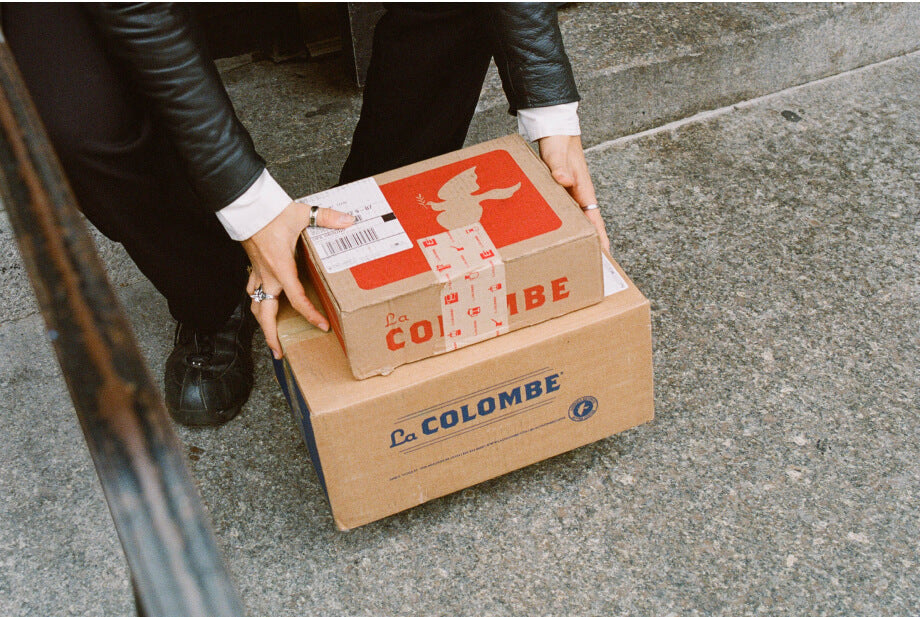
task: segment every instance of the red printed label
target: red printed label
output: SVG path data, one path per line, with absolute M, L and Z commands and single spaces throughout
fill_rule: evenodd
M 373 289 L 429 271 L 431 267 L 420 242 L 444 232 L 479 223 L 497 249 L 558 229 L 562 225 L 559 218 L 507 151 L 496 150 L 383 185 L 380 189 L 406 233 L 413 242 L 412 248 L 349 268 L 361 289 Z M 490 259 L 486 254 L 474 256 L 480 260 Z

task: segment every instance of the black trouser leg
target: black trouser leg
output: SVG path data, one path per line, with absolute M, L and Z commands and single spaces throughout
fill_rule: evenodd
M 348 182 L 458 149 L 462 147 L 479 97 L 492 54 L 486 26 L 482 21 L 475 5 L 411 4 L 388 6 L 388 11 L 377 23 L 360 118 L 353 139 L 350 153 L 341 173 L 340 182 Z
M 240 245 L 228 237 L 213 213 L 202 207 L 192 191 L 181 163 L 141 101 L 133 93 L 128 76 L 106 54 L 103 43 L 77 4 L 2 4 L 4 32 L 84 214 L 106 236 L 123 244 L 133 261 L 167 299 L 173 317 L 198 329 L 216 329 L 228 318 L 242 296 L 246 280 L 246 256 Z

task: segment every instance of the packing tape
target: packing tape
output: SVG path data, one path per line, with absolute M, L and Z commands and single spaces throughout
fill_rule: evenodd
M 506 297 L 505 266 L 495 245 L 479 222 L 424 238 L 419 239 L 418 243 L 432 271 L 442 285 L 440 299 L 445 345 L 448 351 L 507 333 L 509 316 Z

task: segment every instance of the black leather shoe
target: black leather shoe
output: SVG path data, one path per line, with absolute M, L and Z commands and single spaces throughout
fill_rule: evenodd
M 181 323 L 177 326 L 174 348 L 167 360 L 165 371 L 165 395 L 167 407 L 174 420 L 187 426 L 213 426 L 223 424 L 236 416 L 250 395 L 253 385 L 252 336 L 257 323 L 249 307 L 249 297 L 242 300 L 226 323 L 216 332 L 197 331 Z

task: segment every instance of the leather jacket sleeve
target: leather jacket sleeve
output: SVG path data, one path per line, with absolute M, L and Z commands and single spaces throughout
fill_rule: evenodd
M 493 54 L 512 113 L 518 110 L 573 102 L 580 100 L 575 83 L 572 69 L 565 51 L 554 3 L 485 3 L 486 21 L 491 29 L 494 47 Z
M 150 104 L 161 128 L 187 164 L 191 183 L 206 206 L 215 211 L 232 202 L 254 182 L 265 168 L 264 160 L 257 154 L 250 136 L 238 119 L 214 65 L 206 54 L 186 8 L 169 3 L 138 3 L 134 4 L 87 4 L 86 8 L 106 40 L 109 48 L 125 65 L 130 72 L 140 92 Z

